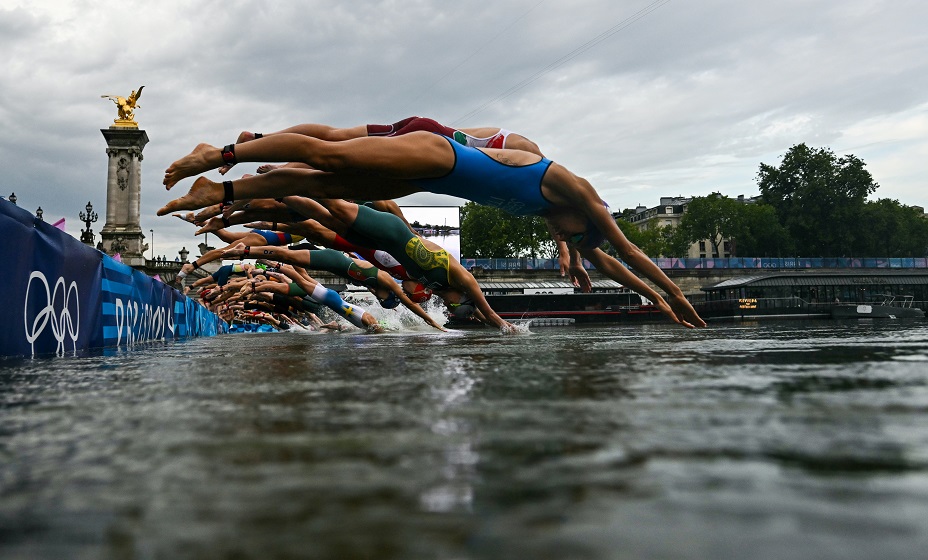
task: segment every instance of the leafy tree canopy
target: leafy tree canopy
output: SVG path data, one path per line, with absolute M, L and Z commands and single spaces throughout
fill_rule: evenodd
M 772 206 L 795 242 L 798 256 L 850 256 L 860 235 L 859 223 L 867 196 L 879 188 L 861 160 L 852 155 L 838 157 L 828 148 L 813 149 L 803 143 L 794 146 L 785 154 L 779 167 L 761 163 L 757 178 L 763 201 Z
M 545 226 L 542 218 L 535 216 L 514 216 L 496 208 L 485 206 L 472 202 L 468 202 L 461 208 L 461 255 L 472 258 L 511 258 L 518 257 L 553 258 L 556 254 L 556 246 Z

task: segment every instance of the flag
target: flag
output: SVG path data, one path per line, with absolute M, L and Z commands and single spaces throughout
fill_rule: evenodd
M 65 218 L 61 218 L 61 219 L 53 223 L 52 225 L 62 231 L 65 231 Z

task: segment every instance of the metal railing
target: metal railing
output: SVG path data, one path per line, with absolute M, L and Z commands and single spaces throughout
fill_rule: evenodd
M 787 270 L 810 269 L 928 269 L 928 258 L 860 258 L 848 257 L 826 258 L 797 258 L 734 257 L 730 258 L 654 258 L 650 259 L 661 269 L 670 270 L 728 269 Z M 493 259 L 460 258 L 461 264 L 469 269 L 481 268 L 485 270 L 557 270 L 559 267 L 556 259 L 521 258 Z M 593 268 L 589 261 L 583 261 L 586 267 Z

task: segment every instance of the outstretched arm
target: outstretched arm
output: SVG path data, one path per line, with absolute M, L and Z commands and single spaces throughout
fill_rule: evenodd
M 667 301 L 681 324 L 691 327 L 705 327 L 706 323 L 698 314 L 683 294 L 681 289 L 660 270 L 639 248 L 627 240 L 613 220 L 612 224 L 614 231 L 617 235 L 607 236 L 623 260 L 657 285 L 667 293 Z
M 573 176 L 578 183 L 574 183 L 578 187 L 570 191 L 569 196 L 613 246 L 624 261 L 667 293 L 667 301 L 682 325 L 704 327 L 706 323 L 698 314 L 683 294 L 681 289 L 642 251 L 625 237 L 612 216 L 591 185 L 584 179 Z M 593 252 L 588 249 L 583 253 L 588 259 Z
M 676 322 L 690 328 L 695 326 L 676 313 L 662 296 L 614 258 L 599 249 L 595 248 L 591 250 L 584 250 L 583 255 L 594 264 L 597 270 L 614 280 L 631 289 L 655 303 L 663 312 Z
M 476 307 L 483 315 L 487 323 L 499 328 L 503 333 L 511 333 L 516 331 L 515 326 L 501 318 L 491 307 L 487 301 L 474 276 L 455 260 L 450 260 L 451 266 L 450 274 L 451 286 L 455 289 L 464 292 L 474 303 Z
M 417 304 L 411 300 L 393 278 L 387 273 L 379 269 L 377 275 L 378 281 L 381 285 L 386 287 L 398 297 L 405 307 L 409 309 L 429 325 L 443 332 L 448 331 L 440 325 Z M 354 259 L 356 263 L 358 259 Z

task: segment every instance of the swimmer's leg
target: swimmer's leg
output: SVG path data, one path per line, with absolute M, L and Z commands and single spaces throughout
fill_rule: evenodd
M 357 327 L 374 330 L 379 327 L 376 319 L 362 308 L 355 306 L 344 301 L 338 293 L 319 284 L 314 287 L 311 297 L 328 307 Z

